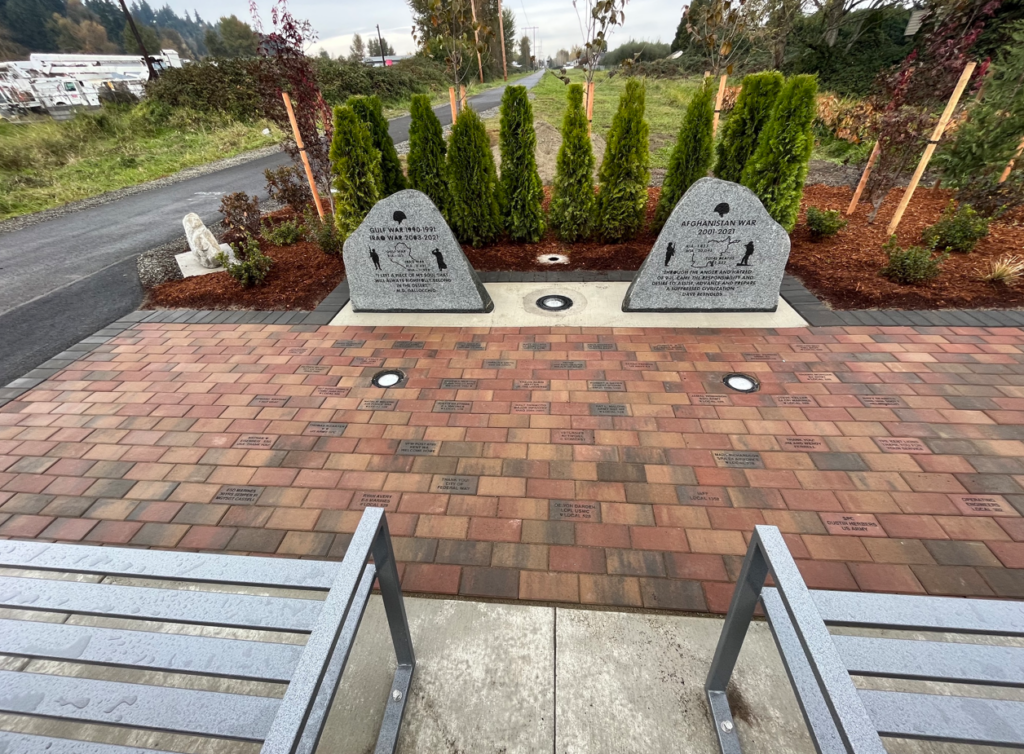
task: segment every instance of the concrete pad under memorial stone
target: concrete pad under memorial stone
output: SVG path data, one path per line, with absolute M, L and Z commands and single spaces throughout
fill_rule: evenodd
M 702 178 L 693 184 L 676 206 L 653 248 L 630 286 L 622 303 L 622 310 L 629 312 L 657 311 L 670 312 L 706 311 L 733 312 L 775 312 L 779 305 L 779 291 L 790 248 L 790 239 L 785 230 L 772 219 L 756 195 L 746 187 L 713 178 Z
M 359 312 L 490 312 L 493 308 L 493 302 L 463 253 L 461 247 L 436 207 L 426 195 L 413 190 L 404 190 L 390 196 L 376 204 L 359 227 L 345 242 L 343 254 L 353 310 Z

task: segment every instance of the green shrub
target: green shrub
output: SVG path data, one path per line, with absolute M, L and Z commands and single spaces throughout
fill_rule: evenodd
M 381 173 L 383 181 L 381 188 L 381 198 L 406 188 L 406 180 L 393 142 L 388 131 L 388 123 L 384 116 L 380 99 L 375 96 L 359 96 L 350 98 L 349 104 L 359 119 L 369 128 L 373 141 L 373 145 L 380 153 Z
M 450 202 L 445 160 L 446 150 L 442 127 L 438 118 L 432 109 L 429 95 L 413 95 L 411 103 L 411 121 L 409 133 L 408 174 L 408 186 L 427 195 L 445 216 Z
M 687 107 L 670 160 L 654 219 L 654 229 L 660 229 L 666 222 L 680 199 L 694 182 L 707 175 L 712 163 L 714 105 L 712 86 L 710 76 L 691 99 Z
M 745 165 L 757 148 L 759 135 L 769 120 L 775 103 L 784 84 L 784 76 L 776 70 L 747 75 L 743 80 L 741 89 L 730 115 L 722 126 L 721 139 L 716 148 L 715 176 L 723 180 L 737 182 L 741 180 Z
M 597 231 L 605 241 L 613 243 L 631 239 L 639 233 L 644 222 L 649 176 L 649 125 L 644 117 L 645 105 L 645 88 L 638 80 L 632 79 L 627 82 L 607 138 L 606 148 L 599 176 L 600 190 L 597 199 Z
M 248 234 L 242 244 L 231 244 L 236 256 L 242 260 L 238 263 L 232 264 L 224 252 L 217 255 L 217 259 L 226 269 L 229 274 L 244 287 L 249 287 L 263 284 L 273 264 L 273 260 L 269 257 L 262 253 L 258 241 Z
M 551 223 L 561 240 L 570 243 L 586 237 L 590 234 L 594 220 L 596 201 L 593 182 L 594 158 L 583 102 L 583 88 L 581 84 L 571 84 L 568 88 L 568 104 L 563 119 L 561 129 L 562 142 L 557 157 L 556 168 L 550 212 Z
M 501 232 L 501 220 L 498 199 L 499 185 L 495 166 L 486 129 L 475 111 L 468 109 L 461 113 L 452 129 L 447 155 L 447 170 L 451 200 L 449 208 L 449 222 L 457 238 L 462 242 L 478 247 L 494 241 Z
M 970 205 L 962 205 L 958 210 L 952 201 L 944 211 L 942 217 L 938 222 L 923 231 L 923 241 L 932 248 L 966 254 L 973 250 L 979 240 L 985 237 L 989 230 L 989 220 L 978 214 Z
M 931 247 L 922 247 L 914 246 L 904 249 L 899 246 L 895 235 L 892 235 L 883 248 L 887 256 L 887 264 L 881 268 L 880 274 L 898 283 L 906 285 L 918 284 L 933 279 L 938 276 L 941 270 L 941 265 L 949 256 L 947 251 L 935 257 Z
M 308 180 L 302 168 L 296 165 L 284 165 L 276 169 L 267 169 L 263 172 L 266 179 L 266 188 L 271 199 L 283 205 L 291 207 L 294 212 L 301 213 L 314 201 L 309 186 Z
M 285 246 L 293 244 L 299 241 L 302 237 L 302 230 L 298 221 L 289 220 L 273 225 L 265 223 L 263 227 L 262 237 L 271 243 L 278 246 Z
M 331 255 L 342 255 L 344 239 L 334 223 L 329 216 L 321 220 L 315 210 L 308 208 L 303 219 L 303 224 L 306 240 L 315 244 L 325 253 Z
M 504 225 L 511 239 L 516 241 L 535 242 L 540 240 L 544 227 L 542 204 L 543 198 L 543 186 L 538 172 L 535 155 L 536 143 L 532 107 L 528 99 L 527 89 L 522 86 L 507 86 L 502 99 L 499 143 L 501 152 L 500 203 Z
M 335 190 L 335 221 L 343 241 L 359 226 L 369 211 L 381 198 L 382 177 L 380 152 L 374 147 L 369 128 L 357 117 L 351 107 L 339 106 L 334 109 L 334 134 L 330 152 Z
M 835 235 L 849 223 L 841 217 L 841 213 L 837 210 L 821 210 L 815 207 L 808 207 L 806 218 L 807 225 L 811 232 L 812 240 L 818 240 Z
M 816 78 L 812 75 L 797 75 L 787 81 L 777 99 L 768 123 L 761 133 L 756 151 L 744 168 L 741 182 L 756 193 L 771 216 L 788 231 L 792 231 L 796 222 L 808 169 L 808 163 L 814 146 L 813 125 L 816 112 Z
M 262 74 L 271 64 L 268 58 L 208 59 L 195 61 L 183 67 L 165 69 L 158 78 L 146 84 L 146 102 L 150 101 L 174 108 L 189 108 L 206 112 L 222 112 L 239 121 L 250 121 L 259 118 L 263 112 L 259 83 Z

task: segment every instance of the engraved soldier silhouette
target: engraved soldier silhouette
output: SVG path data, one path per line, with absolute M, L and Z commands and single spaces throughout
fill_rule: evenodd
M 438 270 L 443 270 L 448 268 L 445 262 L 442 254 L 439 249 L 434 249 L 431 253 L 435 258 L 438 266 Z
M 376 270 L 381 270 L 379 254 L 373 249 L 371 249 L 369 254 L 372 261 Z
M 745 251 L 744 255 L 742 259 L 736 266 L 750 266 L 749 261 L 754 252 L 754 245 L 753 241 L 749 241 L 745 247 Z
M 671 260 L 675 253 L 674 243 L 670 242 L 667 247 L 666 254 L 665 252 L 664 266 L 668 266 Z

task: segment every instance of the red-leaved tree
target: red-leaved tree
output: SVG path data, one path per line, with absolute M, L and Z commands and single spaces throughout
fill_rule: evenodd
M 304 51 L 318 38 L 309 21 L 295 18 L 288 9 L 287 0 L 275 0 L 271 10 L 272 31 L 264 32 L 256 1 L 250 0 L 250 10 L 260 41 L 258 50 L 265 63 L 259 67 L 259 88 L 265 115 L 279 126 L 285 134 L 292 134 L 292 129 L 282 97 L 283 92 L 289 93 L 297 124 L 321 199 L 326 198 L 334 214 L 330 188 L 332 178 L 329 151 L 333 136 L 332 114 L 321 93 L 312 63 Z M 301 168 L 301 157 L 295 141 L 287 140 L 284 148 Z

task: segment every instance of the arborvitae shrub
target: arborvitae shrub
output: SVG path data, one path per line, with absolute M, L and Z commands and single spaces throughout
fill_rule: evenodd
M 397 152 L 388 130 L 388 123 L 383 114 L 382 104 L 379 98 L 375 96 L 359 96 L 350 98 L 348 102 L 359 119 L 369 128 L 374 146 L 381 154 L 381 173 L 382 177 L 381 194 L 382 198 L 406 188 L 406 181 Z
M 536 242 L 540 240 L 544 227 L 542 204 L 543 198 L 543 189 L 536 162 L 536 134 L 534 128 L 532 107 L 528 99 L 527 89 L 522 86 L 507 86 L 502 99 L 500 133 L 501 172 L 500 181 L 500 203 L 504 224 L 510 238 L 515 241 Z
M 448 214 L 449 194 L 445 162 L 446 150 L 441 123 L 431 107 L 429 95 L 413 95 L 411 102 L 411 122 L 409 134 L 408 173 L 408 186 L 427 195 L 444 215 Z
M 334 111 L 334 134 L 330 152 L 334 176 L 336 224 L 342 239 L 346 239 L 359 225 L 373 206 L 382 198 L 381 189 L 382 180 L 380 152 L 374 147 L 369 128 L 356 115 L 352 108 L 346 105 L 336 107 Z
M 715 176 L 723 180 L 737 182 L 741 180 L 744 167 L 757 148 L 759 135 L 769 120 L 776 100 L 784 85 L 784 76 L 775 70 L 747 75 L 743 80 L 742 87 L 731 113 L 722 127 L 721 139 L 716 148 Z
M 654 229 L 660 229 L 668 219 L 679 200 L 690 186 L 708 173 L 712 162 L 714 105 L 713 100 L 714 95 L 709 78 L 704 83 L 691 100 L 686 110 L 670 160 L 654 219 Z
M 771 216 L 788 231 L 792 231 L 796 222 L 814 141 L 812 129 L 816 111 L 817 78 L 812 75 L 799 75 L 789 78 L 779 95 L 768 123 L 761 133 L 756 151 L 744 168 L 742 183 L 756 193 Z
M 498 199 L 499 185 L 495 166 L 486 129 L 479 117 L 471 108 L 460 113 L 452 129 L 447 155 L 447 169 L 451 199 L 448 220 L 457 238 L 462 242 L 477 246 L 483 246 L 495 240 L 501 232 L 501 221 Z
M 561 240 L 571 243 L 589 235 L 593 225 L 596 200 L 593 181 L 594 157 L 583 102 L 583 88 L 581 84 L 571 84 L 568 88 L 568 104 L 561 126 L 562 143 L 558 152 L 550 213 L 550 221 Z
M 631 239 L 639 233 L 644 222 L 649 176 L 649 123 L 644 119 L 645 101 L 645 88 L 635 79 L 628 82 L 623 93 L 607 139 L 606 148 L 599 176 L 600 190 L 597 199 L 597 229 L 603 240 L 613 243 Z

